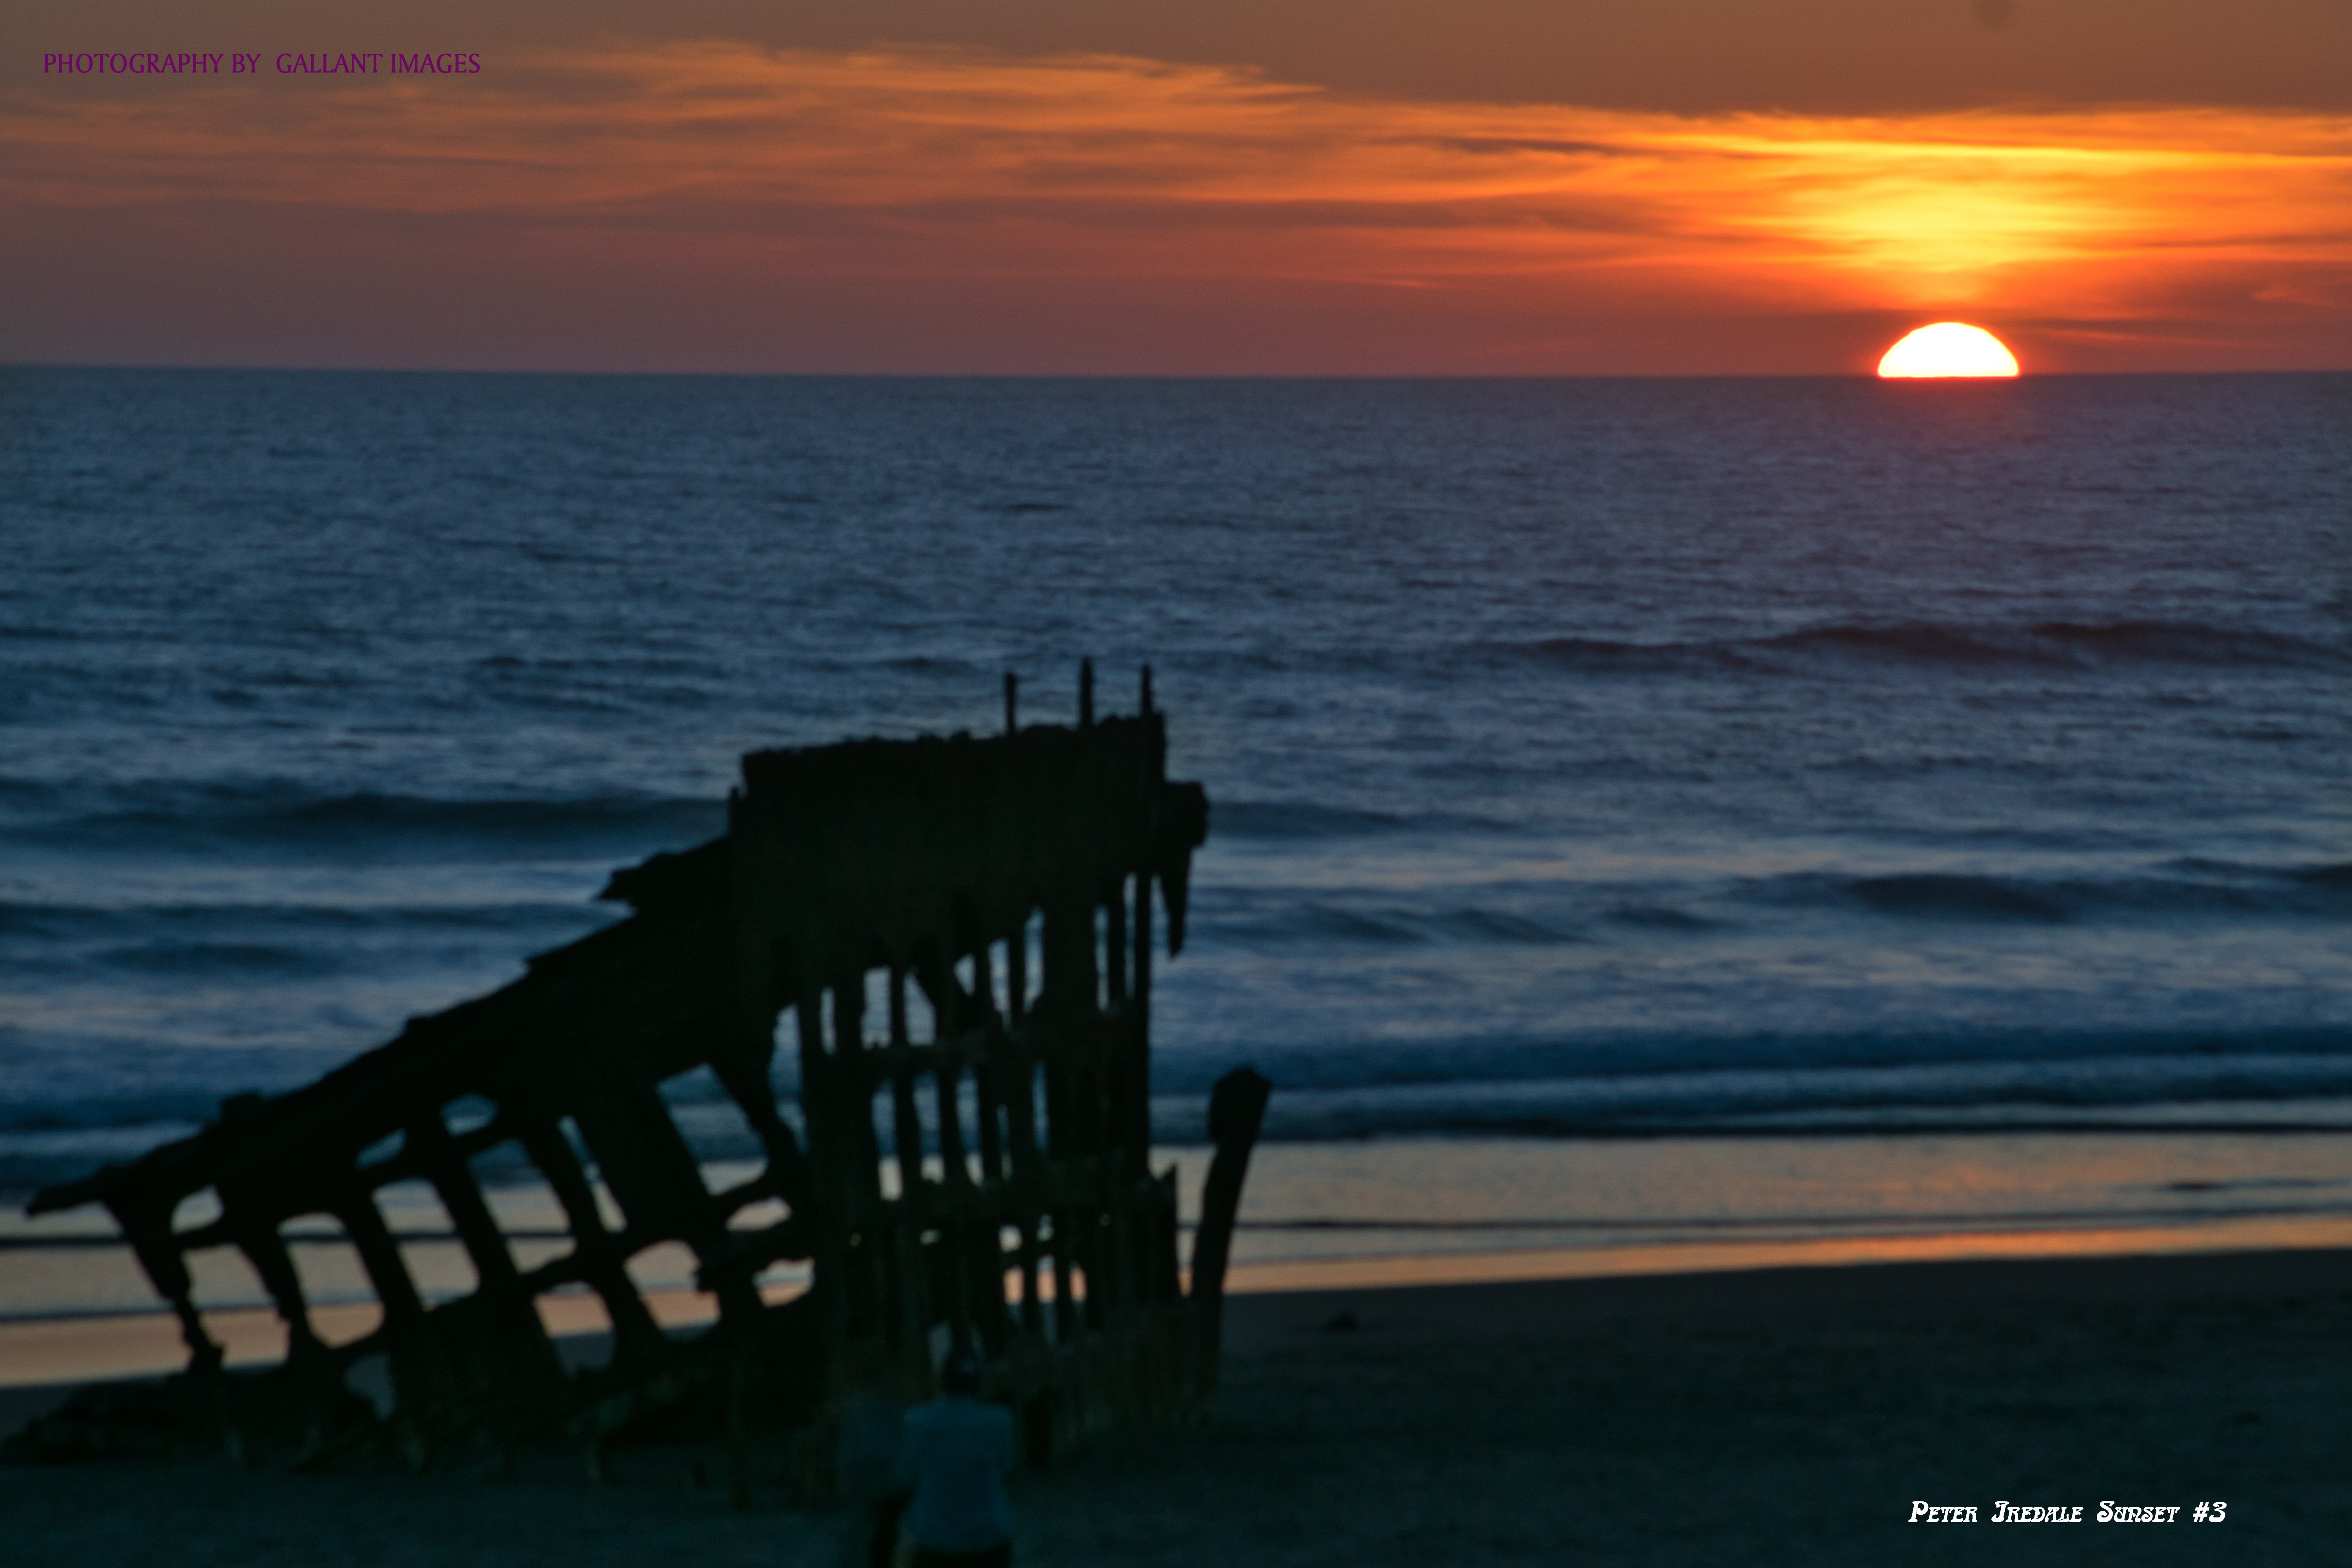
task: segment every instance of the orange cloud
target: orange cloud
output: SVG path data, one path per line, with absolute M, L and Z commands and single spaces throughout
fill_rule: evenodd
M 1213 332 L 1219 299 L 1319 298 L 1376 333 L 1381 317 L 1478 323 L 1454 361 L 1393 369 L 1633 369 L 1543 361 L 1583 324 L 1737 320 L 1879 320 L 1965 309 L 1984 322 L 2054 345 L 2201 343 L 2274 358 L 2282 344 L 2352 344 L 2352 119 L 2179 107 L 1830 119 L 1748 114 L 1698 118 L 1569 107 L 1405 101 L 1339 94 L 1234 70 L 1095 57 L 1019 59 L 963 51 L 792 52 L 713 43 L 542 53 L 522 68 L 450 81 L 273 82 L 78 100 L 48 88 L 5 105 L 0 201 L 52 224 L 268 234 L 273 246 L 475 247 L 488 267 L 558 254 L 661 288 L 665 264 L 752 321 L 769 290 L 853 285 L 858 309 L 990 285 L 1163 302 Z M 1443 361 L 1444 331 L 1405 336 Z

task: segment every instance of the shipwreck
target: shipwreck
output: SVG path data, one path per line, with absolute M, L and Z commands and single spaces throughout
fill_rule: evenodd
M 1212 1097 L 1213 1160 L 1188 1269 L 1181 1266 L 1176 1171 L 1150 1169 L 1150 996 L 1158 920 L 1171 957 L 1183 946 L 1190 859 L 1208 830 L 1205 791 L 1166 777 L 1166 726 L 1144 670 L 1138 713 L 1097 718 L 1087 667 L 1076 725 L 1020 724 L 1009 675 L 1002 734 L 875 740 L 746 755 L 721 838 L 614 872 L 601 897 L 630 906 L 625 919 L 530 961 L 524 975 L 494 993 L 409 1023 L 394 1040 L 289 1093 L 235 1097 L 195 1135 L 35 1195 L 31 1214 L 102 1204 L 181 1326 L 190 1362 L 160 1393 L 92 1388 L 14 1440 L 18 1455 L 102 1450 L 128 1426 L 167 1425 L 261 1463 L 499 1467 L 523 1445 L 575 1447 L 593 1474 L 633 1431 L 680 1425 L 734 1444 L 739 1500 L 751 1484 L 740 1457 L 752 1431 L 784 1435 L 788 1491 L 825 1493 L 828 1422 L 868 1389 L 922 1390 L 948 1348 L 979 1356 L 990 1394 L 1013 1406 L 1032 1463 L 1093 1428 L 1195 1409 L 1215 1383 L 1218 1309 L 1241 1184 L 1270 1086 L 1248 1068 L 1228 1075 Z M 248 1262 L 285 1325 L 285 1361 L 259 1370 L 226 1368 L 192 1285 L 191 1253 L 232 1247 Z M 759 1140 L 757 1174 L 714 1187 L 661 1091 L 665 1081 L 707 1067 Z M 289 1242 L 331 1226 L 356 1254 L 382 1314 L 374 1330 L 341 1344 L 321 1338 Z M 428 1183 L 474 1272 L 470 1293 L 428 1301 L 379 1198 L 389 1184 Z M 542 1181 L 566 1221 L 559 1251 L 526 1268 L 487 1199 L 478 1167 L 493 1152 Z M 627 1265 L 648 1247 L 688 1247 L 716 1320 L 694 1333 L 661 1328 Z M 608 1360 L 571 1366 L 539 1309 L 551 1294 L 593 1291 L 611 1327 Z M 352 1393 L 351 1369 L 372 1357 L 389 1371 L 389 1406 Z M 761 1289 L 761 1273 L 792 1259 L 805 1264 L 804 1290 Z M 779 1042 L 796 1055 L 796 1092 L 776 1089 Z

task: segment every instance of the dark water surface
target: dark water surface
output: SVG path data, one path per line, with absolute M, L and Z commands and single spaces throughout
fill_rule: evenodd
M 1065 717 L 1083 653 L 1120 710 L 1144 660 L 1171 716 L 1171 772 L 1205 782 L 1214 805 L 1187 953 L 1163 971 L 1156 1019 L 1166 1128 L 1180 1138 L 1218 1070 L 1252 1059 L 1281 1083 L 1270 1131 L 1293 1141 L 1366 1133 L 1874 1128 L 2309 1118 L 2352 1094 L 2352 858 L 2346 769 L 2352 684 L 2352 375 L 2062 378 L 1937 385 L 1860 380 L 1356 383 L 697 379 L 16 370 L 0 394 L 0 1188 L 19 1191 L 184 1132 L 229 1091 L 291 1087 L 608 918 L 587 901 L 610 866 L 713 835 L 740 752 L 994 724 L 1000 672 L 1020 672 L 1030 714 Z

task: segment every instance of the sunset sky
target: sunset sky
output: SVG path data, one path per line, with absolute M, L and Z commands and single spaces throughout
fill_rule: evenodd
M 2336 0 L 1223 0 L 1181 5 L 1069 0 L 789 0 L 506 5 L 31 0 L 0 14 L 0 360 L 37 363 L 644 371 L 1252 374 L 1632 374 L 1863 373 L 1909 327 L 1954 317 L 1999 331 L 2028 372 L 2352 368 L 2352 8 Z M 48 51 L 259 52 L 257 77 L 43 75 Z M 287 52 L 474 51 L 478 75 L 280 76 Z

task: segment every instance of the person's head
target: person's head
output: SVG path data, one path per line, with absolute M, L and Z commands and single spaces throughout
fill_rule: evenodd
M 981 1368 L 977 1358 L 968 1352 L 958 1352 L 949 1356 L 940 1369 L 939 1382 L 942 1392 L 950 1395 L 971 1396 L 978 1394 L 981 1384 Z

